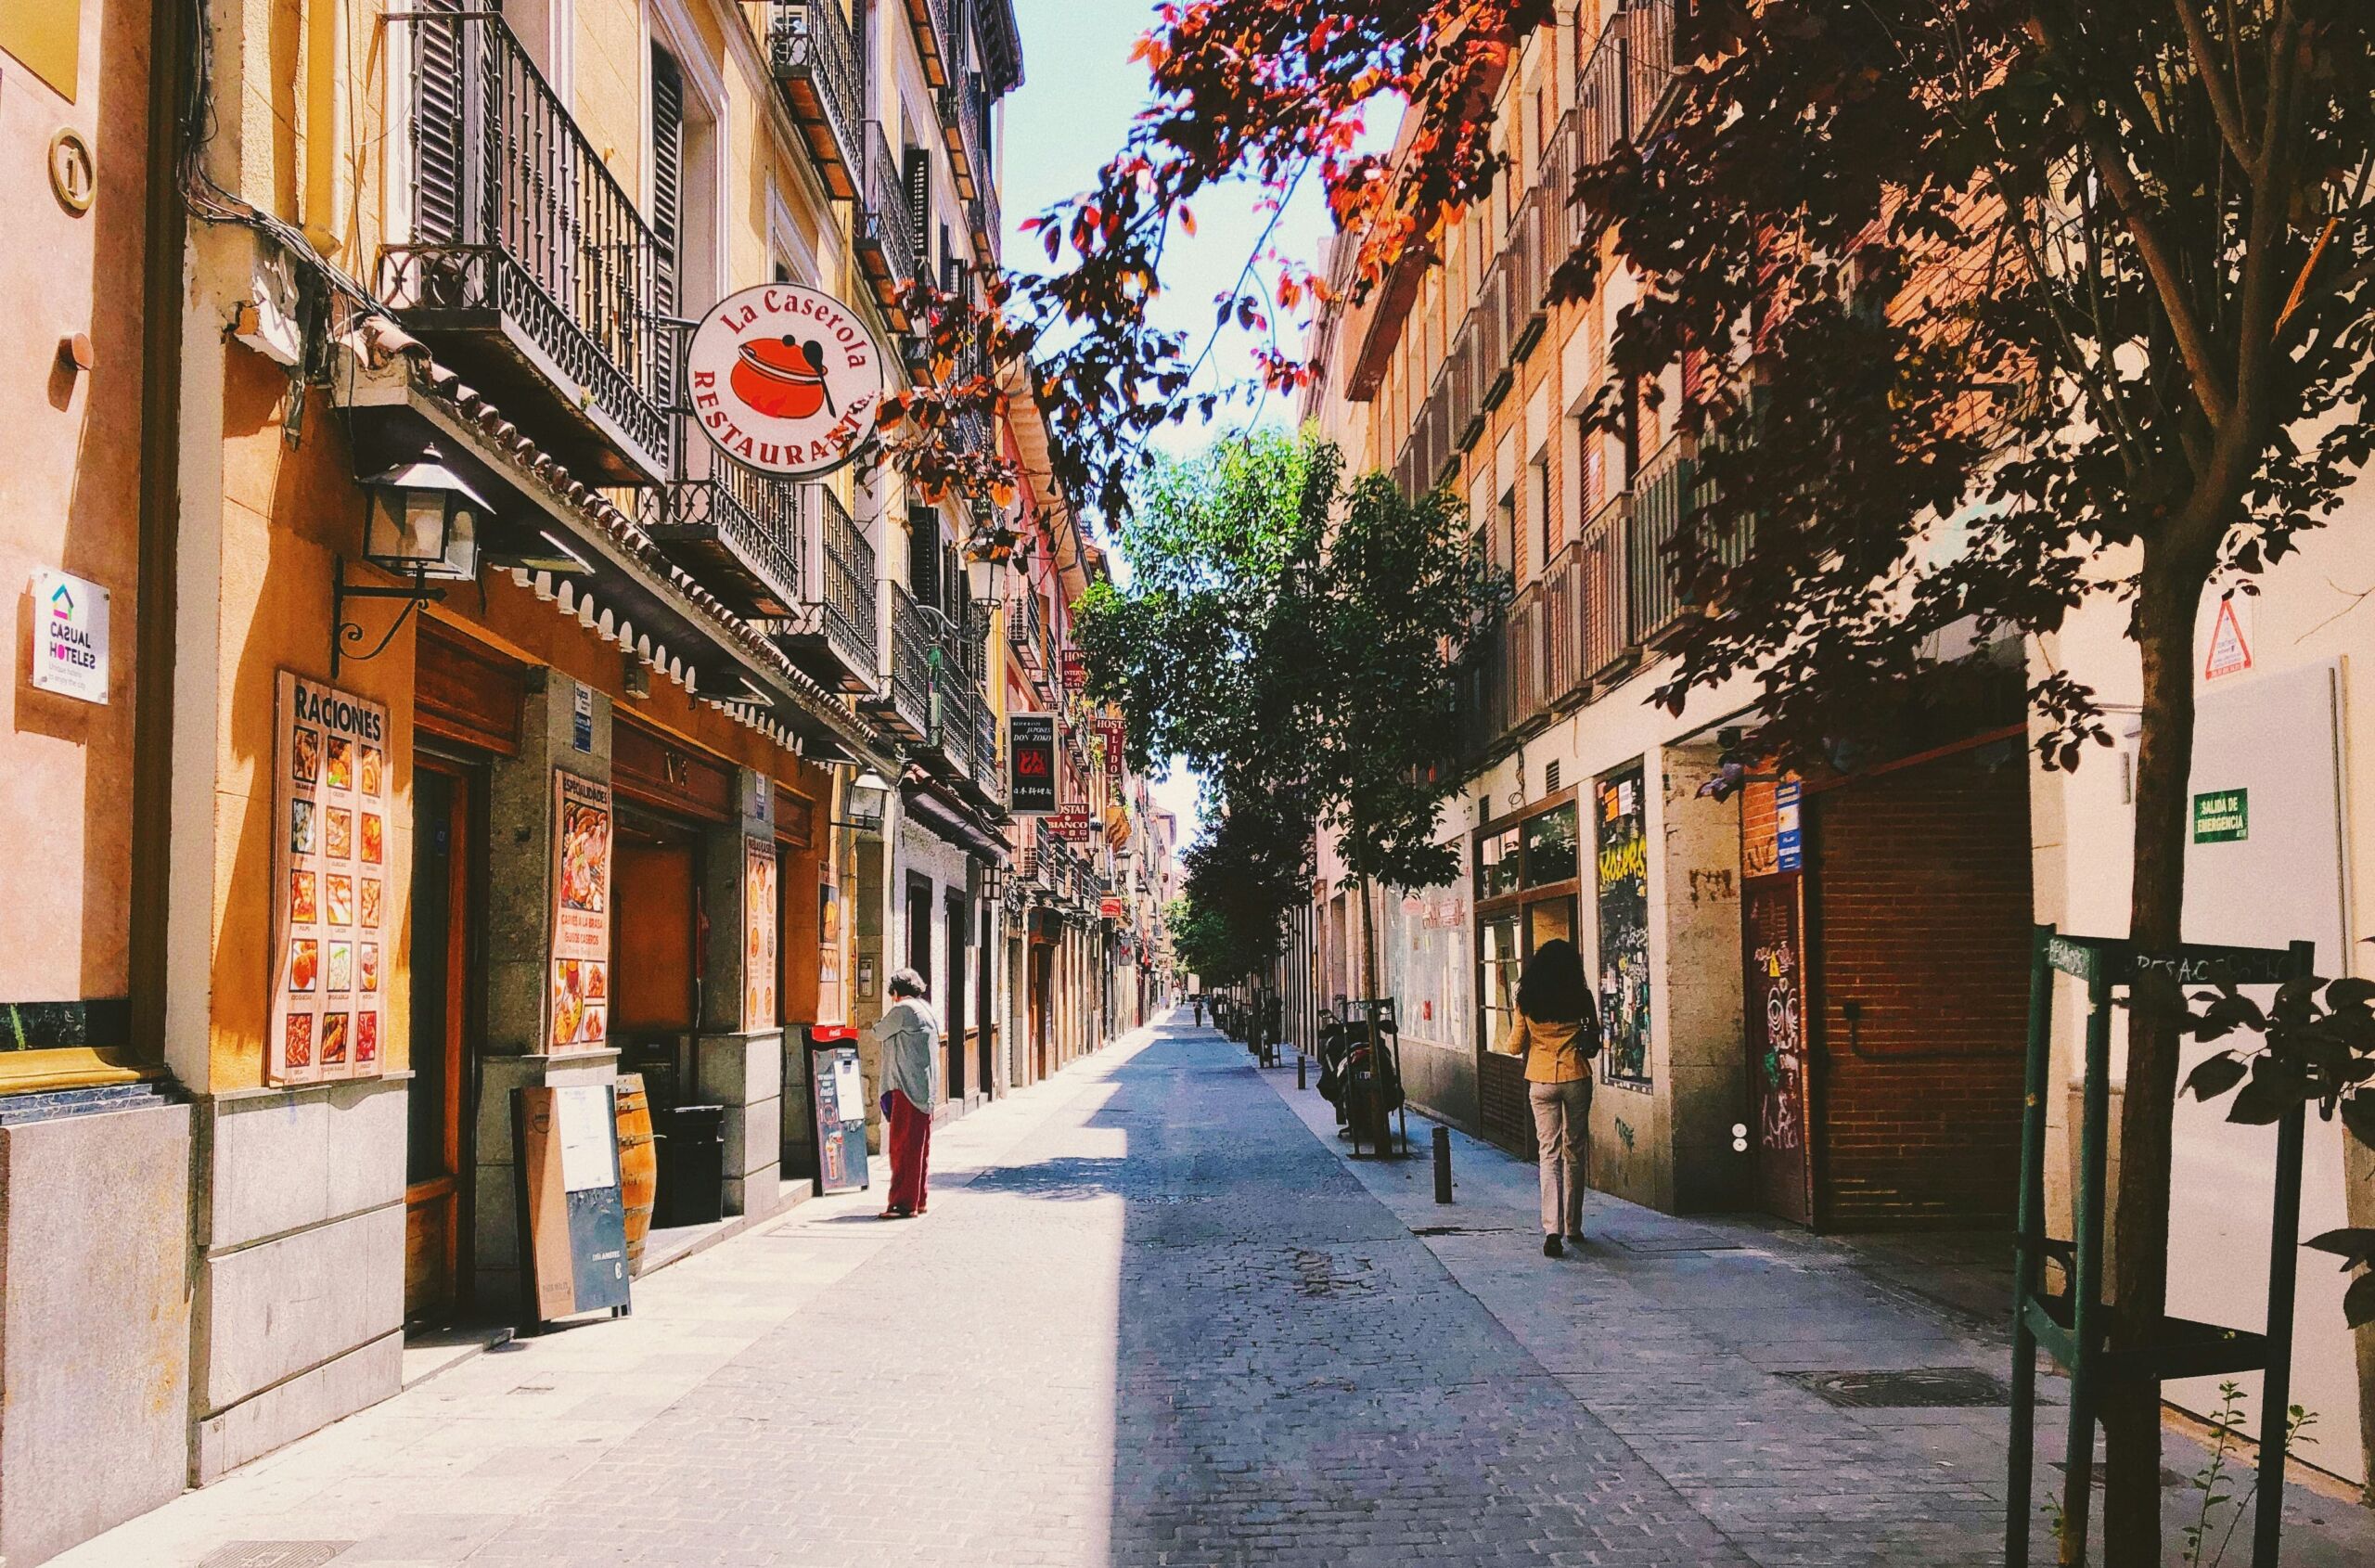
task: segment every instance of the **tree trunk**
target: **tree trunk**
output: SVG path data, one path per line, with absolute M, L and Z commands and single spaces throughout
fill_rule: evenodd
M 1357 873 L 1360 894 L 1362 950 L 1361 994 L 1364 999 L 1373 997 L 1376 990 L 1376 951 L 1373 917 L 1372 879 L 1365 873 Z
M 2189 782 L 2195 725 L 2193 629 L 2203 580 L 2200 574 L 2155 569 L 2149 559 L 2134 615 L 2142 665 L 2142 700 L 2136 780 L 2130 939 L 2139 952 L 2172 952 L 2181 943 Z M 2138 1346 L 2157 1335 L 2166 1303 L 2173 1120 L 2178 1079 L 2182 1008 L 2173 986 L 2161 995 L 2137 995 L 2131 1002 L 2111 1266 L 2113 1346 Z M 2107 1445 L 2102 1537 L 2106 1568 L 2154 1568 L 2161 1561 L 2161 1402 L 2158 1385 L 2148 1382 L 2106 1390 L 2101 1418 Z

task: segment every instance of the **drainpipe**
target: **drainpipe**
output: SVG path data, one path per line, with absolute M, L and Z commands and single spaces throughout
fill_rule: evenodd
M 148 137 L 145 156 L 142 370 L 137 535 L 137 600 L 131 846 L 135 883 L 128 919 L 131 1044 L 144 1063 L 164 1061 L 168 902 L 162 886 L 140 886 L 142 877 L 161 879 L 170 850 L 179 493 L 183 288 L 187 214 L 181 188 L 182 121 L 192 63 L 191 6 L 180 0 L 160 0 L 152 7 Z

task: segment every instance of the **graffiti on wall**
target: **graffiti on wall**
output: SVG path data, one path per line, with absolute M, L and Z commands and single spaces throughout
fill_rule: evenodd
M 1792 893 L 1787 886 L 1769 891 L 1760 885 L 1750 900 L 1751 951 L 1747 1011 L 1751 1028 L 1755 1031 L 1760 1148 L 1774 1152 L 1802 1149 L 1804 1137 L 1801 1109 L 1804 1102 L 1803 980 L 1791 906 L 1784 902 Z
M 1637 764 L 1596 780 L 1594 812 L 1599 965 L 1599 1002 L 1606 1041 L 1600 1059 L 1603 1082 L 1645 1089 L 1650 1081 L 1648 1055 L 1651 1029 L 1649 943 L 1647 849 L 1643 769 Z

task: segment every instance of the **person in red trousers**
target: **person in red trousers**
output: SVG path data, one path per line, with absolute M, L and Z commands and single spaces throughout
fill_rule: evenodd
M 887 1124 L 886 1146 L 892 1168 L 890 1196 L 881 1218 L 908 1218 L 926 1211 L 926 1188 L 932 1114 L 939 1101 L 940 1022 L 927 997 L 926 983 L 914 969 L 901 968 L 886 983 L 890 1005 L 876 1026 L 884 1091 L 880 1100 Z

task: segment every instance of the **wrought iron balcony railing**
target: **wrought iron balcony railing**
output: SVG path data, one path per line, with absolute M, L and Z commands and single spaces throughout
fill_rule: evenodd
M 1626 8 L 1609 16 L 1600 38 L 1580 67 L 1577 82 L 1580 156 L 1585 165 L 1606 161 L 1617 145 L 1626 142 L 1646 152 L 1675 81 L 1676 34 L 1681 16 L 1680 0 L 1633 0 Z
M 665 319 L 660 285 L 671 258 L 504 21 L 492 11 L 447 12 L 417 7 L 389 19 L 408 28 L 414 65 L 405 105 L 408 190 L 407 216 L 379 257 L 378 290 L 419 337 L 469 360 L 470 378 L 584 479 L 633 486 L 665 481 L 674 472 L 675 328 Z
M 922 68 L 928 85 L 935 90 L 947 84 L 956 54 L 949 0 L 906 0 L 906 8 Z
M 931 713 L 932 659 L 936 629 L 931 623 L 939 615 L 918 603 L 902 585 L 894 583 L 890 587 L 890 641 L 889 700 L 882 715 L 911 739 L 923 739 L 930 732 Z
M 1678 590 L 1672 547 L 1692 514 L 1696 483 L 1696 449 L 1690 437 L 1678 435 L 1670 439 L 1643 464 L 1634 482 L 1634 525 L 1628 556 L 1628 586 L 1635 640 L 1647 645 L 1655 642 L 1689 607 Z
M 857 695 L 879 692 L 882 677 L 877 595 L 879 581 L 874 548 L 830 489 L 815 483 L 803 487 L 801 533 L 802 579 L 806 596 L 790 618 L 776 625 L 777 638 L 795 661 L 830 688 Z
M 1057 676 L 1056 658 L 1037 591 L 1027 584 L 1007 601 L 1006 622 L 1008 642 L 1027 673 L 1046 682 L 1052 682 Z
M 949 158 L 953 180 L 961 199 L 973 200 L 983 178 L 984 164 L 981 96 L 982 73 L 974 71 L 939 89 L 936 97 L 944 143 Z
M 826 186 L 832 196 L 844 200 L 857 197 L 864 122 L 860 53 L 841 0 L 779 0 L 771 6 L 768 40 L 772 69 Z
M 804 487 L 797 483 L 761 474 L 720 456 L 711 456 L 707 473 L 641 491 L 637 502 L 638 523 L 683 565 L 739 614 L 769 621 L 796 616 L 803 600 L 801 542 Z
M 1605 502 L 1586 522 L 1577 545 L 1584 606 L 1581 675 L 1589 680 L 1603 681 L 1628 669 L 1640 656 L 1630 608 L 1628 568 L 1634 521 L 1632 493 L 1622 491 Z
M 864 157 L 857 218 L 856 247 L 861 264 L 877 302 L 892 330 L 905 333 L 911 325 L 906 305 L 906 290 L 920 273 L 920 237 L 916 218 L 911 210 L 903 166 L 893 156 L 879 122 L 867 122 L 863 136 Z
M 982 792 L 1003 810 L 1007 799 L 1003 751 L 1001 744 L 999 714 L 984 694 L 975 706 L 974 779 Z

